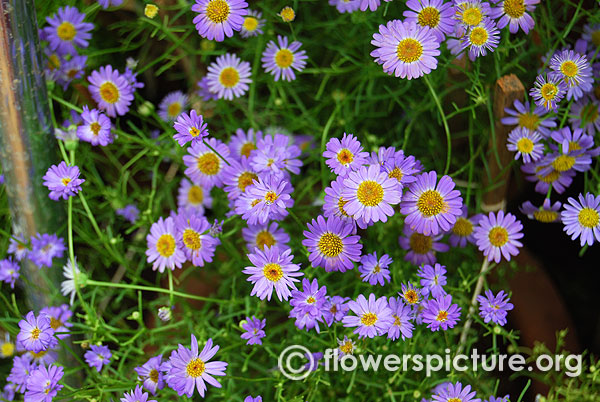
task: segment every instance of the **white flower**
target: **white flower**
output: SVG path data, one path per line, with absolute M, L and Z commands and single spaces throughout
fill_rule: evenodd
M 70 296 L 70 303 L 72 306 L 76 292 L 75 285 L 76 283 L 81 287 L 85 286 L 86 276 L 82 274 L 78 267 L 77 262 L 75 258 L 75 265 L 72 264 L 70 258 L 67 263 L 63 268 L 63 274 L 66 280 L 61 283 L 61 293 L 65 296 Z

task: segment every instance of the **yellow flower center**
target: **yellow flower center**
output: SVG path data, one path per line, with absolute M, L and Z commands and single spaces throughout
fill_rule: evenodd
M 524 137 L 518 140 L 516 145 L 518 151 L 525 154 L 529 154 L 533 151 L 534 145 L 533 141 L 526 137 Z
M 188 248 L 195 251 L 201 249 L 202 243 L 201 238 L 199 233 L 192 229 L 188 228 L 184 230 L 182 238 L 184 245 Z
M 204 196 L 203 194 L 203 190 L 200 186 L 194 185 L 192 185 L 189 190 L 188 195 L 188 202 L 193 205 L 201 204 L 203 201 Z
M 318 243 L 318 247 L 321 253 L 327 257 L 335 257 L 342 253 L 343 249 L 343 243 L 341 238 L 337 235 L 330 232 L 325 232 L 320 238 Z
M 388 177 L 391 178 L 396 178 L 399 183 L 402 179 L 404 175 L 403 171 L 400 168 L 396 167 L 393 170 L 388 173 Z
M 159 254 L 164 257 L 167 258 L 174 254 L 175 250 L 175 241 L 174 237 L 170 234 L 161 235 L 156 244 L 156 248 Z
M 294 56 L 292 52 L 288 49 L 286 48 L 285 48 L 278 50 L 275 56 L 275 62 L 278 67 L 283 68 L 287 68 L 291 66 L 294 60 Z
M 269 231 L 265 230 L 263 230 L 258 233 L 256 237 L 256 243 L 259 249 L 263 249 L 265 246 L 270 247 L 271 247 L 276 244 L 276 241 L 274 237 Z
M 597 104 L 593 103 L 589 103 L 583 107 L 580 112 L 580 118 L 584 126 L 585 125 L 595 122 L 599 117 L 599 108 Z
M 353 345 L 351 341 L 347 341 L 340 346 L 340 350 L 344 353 L 347 354 L 351 354 L 353 350 Z
M 473 28 L 470 33 L 470 40 L 471 44 L 477 46 L 481 46 L 487 43 L 488 37 L 488 33 L 486 29 L 483 27 L 480 26 Z
M 420 300 L 419 294 L 414 290 L 412 289 L 408 289 L 408 290 L 404 292 L 403 296 L 407 303 L 410 304 L 417 304 Z
M 73 79 L 74 79 L 77 74 L 80 71 L 77 69 L 72 68 L 67 71 L 67 74 L 68 78 Z
M 200 130 L 199 129 L 195 127 L 191 127 L 189 131 L 189 133 L 192 137 L 196 137 L 200 134 Z
M 179 102 L 174 102 L 168 106 L 167 112 L 170 117 L 175 117 L 179 116 L 180 112 L 181 112 L 182 106 Z
M 159 8 L 155 5 L 151 4 L 147 4 L 145 7 L 144 12 L 145 16 L 151 19 L 155 17 L 157 15 Z
M 223 0 L 211 0 L 208 4 L 206 8 L 206 14 L 209 19 L 215 24 L 220 23 L 226 21 L 230 13 L 230 8 L 227 2 Z
M 483 18 L 483 16 L 479 8 L 475 7 L 470 7 L 466 9 L 465 9 L 462 14 L 462 20 L 464 24 L 471 26 L 475 26 L 480 24 Z
M 53 54 L 48 57 L 48 68 L 51 70 L 59 69 L 61 65 L 60 59 L 57 54 Z
M 540 93 L 543 98 L 546 102 L 545 101 L 545 106 L 548 107 L 548 103 L 554 99 L 558 93 L 558 88 L 555 84 L 551 83 L 546 83 L 540 88 Z
M 189 377 L 191 377 L 195 378 L 199 377 L 204 373 L 205 369 L 205 364 L 201 359 L 197 358 L 194 359 L 193 359 L 187 364 L 186 368 L 186 372 Z
M 37 327 L 35 327 L 31 332 L 30 334 L 32 339 L 37 340 L 39 337 L 41 333 L 41 330 Z
M 212 152 L 208 152 L 201 156 L 197 160 L 197 167 L 203 174 L 211 176 L 216 175 L 220 170 L 220 162 L 218 157 Z
M 361 316 L 361 323 L 366 326 L 372 326 L 376 323 L 378 318 L 376 314 L 372 313 L 366 313 Z
M 407 64 L 419 61 L 423 53 L 423 47 L 421 43 L 415 39 L 411 38 L 405 38 L 398 43 L 397 50 L 397 56 L 399 60 Z
M 506 229 L 499 226 L 497 226 L 492 228 L 489 232 L 488 237 L 491 245 L 497 247 L 501 247 L 505 245 L 508 241 L 508 233 Z
M 11 357 L 14 353 L 15 349 L 15 345 L 10 342 L 6 342 L 1 345 L 0 349 L 0 353 L 1 353 L 3 357 Z
M 61 179 L 61 183 L 65 186 L 67 186 L 71 181 L 71 179 L 66 177 Z
M 42 351 L 35 353 L 31 351 L 29 352 L 33 358 L 38 359 L 42 357 L 47 354 L 47 352 L 49 351 L 45 350 L 43 351 Z
M 469 236 L 473 231 L 473 224 L 467 219 L 462 217 L 458 217 L 460 218 L 457 218 L 456 222 L 453 228 L 452 227 L 452 232 L 456 235 L 463 237 Z
M 440 310 L 437 315 L 436 320 L 440 322 L 444 322 L 447 321 L 448 317 L 448 312 L 444 310 Z
M 253 31 L 258 27 L 258 22 L 257 18 L 250 16 L 251 17 L 246 17 L 244 20 L 243 26 L 245 30 L 252 32 Z
M 257 148 L 255 144 L 251 142 L 247 142 L 242 146 L 240 151 L 241 155 L 248 157 L 250 156 L 251 151 L 257 149 Z
M 65 21 L 60 24 L 57 28 L 57 35 L 61 40 L 66 41 L 72 41 L 76 35 L 77 32 L 75 26 L 71 23 L 67 21 Z
M 533 213 L 534 218 L 538 221 L 540 222 L 547 223 L 553 222 L 557 219 L 558 215 L 558 213 L 554 211 L 542 210 L 538 210 Z
M 343 207 L 347 202 L 341 196 L 338 200 L 338 208 L 341 214 L 346 217 L 350 217 L 346 212 Z
M 50 320 L 50 324 L 51 328 L 55 330 L 62 326 L 63 325 L 62 321 L 59 320 L 54 317 L 51 317 Z
M 311 296 L 307 298 L 306 303 L 309 304 L 313 304 L 317 301 L 316 300 L 313 296 Z
M 590 229 L 594 228 L 599 225 L 600 219 L 600 214 L 594 209 L 587 207 L 581 209 L 578 215 L 578 220 L 581 225 L 585 227 Z
M 440 14 L 437 8 L 431 7 L 424 7 L 418 14 L 418 21 L 419 25 L 434 28 L 438 26 L 440 19 Z
M 219 80 L 222 86 L 226 88 L 232 88 L 236 86 L 240 80 L 238 71 L 232 67 L 225 67 L 221 72 L 219 76 Z
M 238 186 L 237 186 L 240 191 L 244 192 L 246 187 L 253 184 L 253 181 L 258 179 L 258 175 L 252 172 L 243 172 L 238 178 Z
M 458 398 L 451 398 L 447 400 L 449 401 L 447 402 L 463 402 L 462 399 Z
M 278 195 L 274 192 L 272 191 L 270 191 L 266 193 L 264 198 L 267 203 L 267 204 L 271 204 L 277 200 L 278 199 Z
M 283 276 L 283 271 L 280 265 L 275 263 L 269 263 L 264 266 L 263 271 L 265 278 L 272 282 L 278 282 Z
M 380 204 L 383 200 L 384 192 L 383 187 L 378 183 L 374 181 L 363 181 L 359 186 L 357 190 L 357 197 L 359 202 L 364 205 L 370 207 L 376 206 Z
M 337 155 L 337 159 L 342 165 L 346 165 L 346 166 L 353 162 L 354 157 L 353 156 L 352 152 L 350 150 L 344 148 L 344 149 L 340 150 Z
M 526 128 L 532 131 L 536 130 L 539 124 L 539 118 L 536 114 L 529 112 L 519 114 L 518 121 L 519 126 Z
M 396 315 L 393 315 L 394 319 L 393 326 L 396 326 L 400 327 L 402 323 L 400 317 Z
M 159 373 L 157 369 L 152 369 L 149 374 L 149 378 L 152 382 L 157 383 L 159 378 Z
M 576 161 L 574 157 L 567 155 L 561 155 L 554 159 L 552 163 L 552 167 L 558 172 L 563 172 L 567 171 L 573 167 Z
M 285 7 L 281 10 L 280 15 L 284 22 L 290 22 L 294 20 L 295 18 L 295 11 L 290 7 Z
M 567 77 L 570 78 L 574 78 L 578 73 L 578 68 L 576 64 L 572 61 L 571 60 L 567 60 L 562 63 L 560 67 L 560 71 Z
M 521 18 L 524 14 L 526 9 L 524 2 L 524 0 L 505 0 L 503 6 L 505 14 L 512 18 L 517 19 Z
M 414 232 L 416 233 L 411 234 L 409 241 L 410 247 L 415 253 L 420 254 L 424 254 L 428 253 L 431 249 L 433 242 L 432 238 L 429 236 Z
M 431 217 L 439 214 L 443 212 L 447 212 L 448 207 L 442 196 L 438 191 L 434 190 L 425 190 L 419 197 L 417 201 L 417 208 L 421 213 L 425 217 Z
M 381 271 L 381 267 L 378 265 L 376 265 L 373 269 L 373 271 L 371 272 L 375 273 L 375 274 L 380 272 Z
M 90 124 L 90 130 L 91 130 L 93 135 L 95 136 L 99 135 L 99 132 L 101 128 L 101 126 L 98 122 L 94 122 Z
M 120 94 L 118 89 L 115 84 L 109 81 L 105 81 L 100 87 L 99 92 L 102 99 L 109 104 L 113 104 L 117 102 L 120 98 Z

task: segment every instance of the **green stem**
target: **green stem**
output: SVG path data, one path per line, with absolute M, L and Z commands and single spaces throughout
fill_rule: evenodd
M 434 89 L 429 80 L 427 75 L 423 76 L 425 82 L 428 87 L 441 116 L 445 132 L 447 143 L 447 148 L 446 163 L 444 171 L 444 175 L 448 174 L 450 166 L 451 156 L 451 138 L 449 126 L 440 101 Z

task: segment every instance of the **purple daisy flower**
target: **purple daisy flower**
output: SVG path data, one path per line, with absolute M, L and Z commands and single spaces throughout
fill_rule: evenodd
M 481 24 L 486 18 L 491 16 L 492 10 L 488 2 L 483 2 L 480 0 L 454 0 L 455 18 L 457 22 L 455 28 L 455 37 L 460 38 L 464 36 L 470 29 Z
M 263 135 L 262 131 L 255 131 L 251 128 L 246 131 L 245 133 L 243 129 L 238 128 L 235 133 L 230 139 L 229 146 L 232 156 L 236 157 L 239 160 L 250 158 L 251 152 L 257 148 L 257 142 L 263 139 Z
M 27 380 L 27 389 L 24 396 L 24 401 L 51 402 L 52 400 L 63 387 L 59 382 L 62 378 L 64 373 L 62 367 L 51 365 L 47 368 L 43 365 L 40 365 L 36 370 L 32 371 Z
M 120 74 L 118 70 L 115 69 L 110 65 L 100 67 L 98 71 L 94 70 L 87 79 L 90 83 L 88 88 L 92 97 L 97 103 L 99 109 L 105 111 L 109 117 L 121 116 L 127 113 L 130 105 L 134 98 L 134 89 L 125 76 Z
M 104 345 L 91 345 L 90 349 L 84 354 L 84 358 L 86 362 L 90 367 L 95 368 L 99 373 L 104 365 L 109 365 L 112 354 L 108 347 Z
M 585 132 L 591 136 L 594 136 L 596 132 L 600 132 L 600 102 L 592 97 L 584 97 L 574 104 L 571 110 L 569 121 L 573 127 L 581 128 Z
M 214 92 L 211 91 L 209 87 L 209 81 L 207 76 L 206 76 L 201 79 L 201 80 L 197 82 L 198 91 L 197 92 L 198 96 L 204 101 L 207 102 L 213 100 L 218 100 L 219 98 L 218 94 Z
M 510 116 L 501 119 L 502 124 L 507 125 L 516 125 L 519 127 L 527 129 L 531 131 L 536 131 L 545 137 L 550 137 L 550 130 L 555 128 L 557 125 L 554 117 L 549 116 L 546 110 L 540 106 L 536 106 L 532 111 L 529 101 L 524 104 L 516 98 L 513 105 L 514 109 L 509 108 L 505 108 L 505 112 Z
M 372 285 L 378 285 L 384 286 L 385 282 L 390 282 L 390 272 L 388 268 L 393 261 L 387 254 L 382 255 L 381 258 L 377 259 L 377 254 L 375 251 L 374 253 L 361 256 L 359 268 L 358 269 L 361 274 L 361 278 L 364 282 L 368 282 Z
M 413 308 L 419 305 L 423 300 L 423 296 L 422 289 L 415 287 L 412 283 L 408 282 L 405 284 L 401 284 L 401 292 L 398 292 L 398 295 L 403 299 L 405 303 Z
M 247 340 L 247 345 L 253 345 L 255 344 L 262 345 L 261 339 L 266 336 L 264 329 L 266 325 L 266 319 L 260 320 L 253 316 L 252 318 L 246 316 L 246 322 L 241 325 L 246 332 L 241 335 L 241 338 Z
M 520 27 L 527 35 L 536 23 L 529 13 L 533 13 L 536 4 L 538 4 L 541 0 L 524 0 L 520 1 L 510 0 L 505 0 L 496 4 L 496 8 L 492 9 L 492 18 L 498 19 L 498 28 L 501 29 L 508 25 L 510 33 L 517 33 Z
M 360 237 L 352 234 L 354 230 L 353 225 L 345 223 L 340 219 L 334 216 L 324 219 L 322 215 L 319 215 L 316 220 L 314 218 L 311 223 L 307 223 L 308 230 L 303 231 L 304 239 L 301 243 L 307 247 L 309 254 L 309 260 L 313 267 L 324 267 L 326 272 L 335 271 L 343 272 L 354 268 L 353 261 L 359 261 L 362 247 L 362 244 L 359 243 Z
M 183 345 L 179 344 L 177 349 L 172 352 L 169 360 L 170 368 L 167 374 L 167 382 L 170 388 L 174 390 L 181 396 L 184 394 L 191 398 L 194 393 L 194 388 L 196 388 L 201 397 L 204 397 L 206 389 L 206 383 L 221 389 L 221 384 L 212 376 L 224 376 L 228 363 L 220 361 L 215 361 L 209 362 L 209 360 L 215 356 L 219 349 L 218 345 L 213 347 L 213 342 L 211 338 L 207 340 L 203 349 L 199 354 L 198 347 L 198 343 L 196 338 L 192 333 L 191 338 L 191 349 L 187 349 Z
M 66 200 L 71 196 L 76 195 L 81 189 L 81 184 L 85 182 L 85 180 L 79 178 L 80 172 L 78 166 L 69 166 L 63 161 L 58 165 L 52 165 L 43 177 L 44 183 L 43 183 L 50 191 L 49 196 L 52 200 L 57 201 L 62 198 Z
M 541 194 L 547 194 L 550 185 L 552 185 L 552 189 L 558 193 L 561 194 L 570 186 L 575 175 L 575 171 L 571 170 L 560 172 L 553 169 L 547 170 L 548 166 L 542 165 L 543 160 L 536 162 L 522 165 L 521 170 L 530 175 L 526 176 L 526 180 L 536 182 L 535 191 Z
M 417 169 L 417 165 L 414 156 L 407 156 L 401 151 L 395 153 L 395 155 L 387 159 L 383 164 L 382 169 L 387 173 L 389 178 L 395 178 L 398 182 L 400 186 L 398 191 L 401 191 L 403 187 L 417 180 L 415 174 L 419 173 L 421 169 Z
M 15 283 L 19 277 L 19 273 L 20 267 L 18 263 L 12 260 L 12 256 L 6 259 L 0 260 L 0 281 L 4 282 L 10 285 L 13 290 Z
M 334 216 L 340 218 L 345 223 L 352 224 L 355 229 L 357 221 L 345 212 L 344 205 L 348 202 L 342 197 L 342 193 L 344 190 L 344 177 L 338 176 L 336 180 L 332 181 L 330 187 L 325 188 L 325 194 L 323 207 L 324 215 L 327 218 Z M 366 225 L 361 219 L 361 227 Z M 356 229 L 353 232 L 354 235 Z
M 129 393 L 125 392 L 120 400 L 122 402 L 156 402 L 156 400 L 149 400 L 148 398 L 150 397 L 147 392 L 144 392 L 141 386 L 137 385 L 135 389 L 130 391 Z
M 447 294 L 443 287 L 447 283 L 445 266 L 436 263 L 434 266 L 428 265 L 421 266 L 417 274 L 421 279 L 420 283 L 422 287 L 421 292 L 426 298 L 430 294 L 434 299 Z
M 29 258 L 38 268 L 47 267 L 51 267 L 53 258 L 62 258 L 63 254 L 66 249 L 64 239 L 59 237 L 54 234 L 37 234 L 31 238 L 32 249 L 29 254 Z
M 138 82 L 137 79 L 137 73 L 135 73 L 129 68 L 131 67 L 126 67 L 123 75 L 131 86 L 135 89 L 140 89 L 145 87 L 145 84 L 142 82 Z M 134 60 L 135 65 L 132 66 L 133 70 L 137 65 L 137 61 Z M 129 66 L 129 62 L 131 58 L 127 58 L 128 66 Z
M 264 224 L 271 220 L 278 220 L 282 219 L 288 215 L 287 209 L 294 205 L 294 201 L 290 195 L 293 189 L 289 183 L 274 175 L 263 178 L 259 176 L 258 180 L 252 185 L 246 188 L 245 195 L 251 199 L 259 201 L 253 205 L 251 209 L 245 212 L 241 217 L 250 224 Z
M 542 137 L 539 133 L 530 131 L 525 128 L 517 127 L 510 132 L 508 138 L 507 149 L 512 152 L 516 152 L 515 157 L 515 161 L 522 157 L 523 163 L 527 163 L 534 162 L 542 158 L 544 151 L 544 145 L 542 142 Z
M 457 216 L 461 216 L 462 199 L 458 190 L 454 190 L 455 184 L 449 176 L 445 175 L 437 183 L 437 174 L 434 170 L 417 176 L 417 180 L 409 186 L 408 191 L 404 196 L 402 200 L 400 212 L 406 215 L 405 224 L 417 232 L 426 235 L 436 235 L 441 232 L 450 230 L 455 223 Z
M 349 310 L 348 302 L 350 299 L 346 297 L 336 296 L 331 297 L 327 296 L 322 310 L 323 318 L 326 323 L 329 327 L 335 322 L 340 322 Z
M 68 88 L 69 84 L 74 80 L 82 78 L 85 71 L 87 60 L 87 56 L 77 55 L 68 60 L 64 61 L 61 65 L 56 78 L 57 83 L 62 86 L 64 91 Z
M 267 247 L 277 246 L 281 249 L 289 248 L 287 243 L 290 241 L 290 236 L 283 229 L 279 227 L 277 222 L 271 222 L 260 225 L 250 225 L 246 228 L 242 228 L 242 235 L 247 244 L 247 249 L 250 250 L 257 248 L 261 250 Z
M 600 196 L 595 196 L 590 193 L 585 194 L 587 195 L 579 194 L 578 201 L 571 197 L 568 200 L 569 204 L 565 204 L 561 216 L 563 222 L 565 226 L 564 231 L 574 240 L 580 237 L 580 243 L 582 247 L 586 244 L 590 246 L 596 241 L 600 241 Z
M 363 219 L 367 224 L 381 221 L 386 223 L 388 216 L 394 216 L 394 210 L 391 206 L 400 202 L 401 194 L 399 190 L 398 181 L 389 177 L 385 172 L 381 172 L 380 167 L 375 165 L 363 166 L 357 171 L 350 172 L 348 176 L 343 183 L 345 188 L 342 192 L 342 196 L 347 202 L 343 207 L 347 214 L 358 220 Z
M 361 0 L 329 0 L 329 5 L 334 6 L 337 8 L 338 12 L 343 13 L 352 13 L 358 10 L 360 6 Z
M 212 198 L 210 194 L 210 190 L 198 185 L 191 183 L 187 178 L 183 178 L 180 183 L 178 194 L 178 208 L 183 211 L 189 211 L 199 215 L 204 215 L 205 208 L 212 208 Z
M 407 0 L 406 5 L 410 11 L 403 11 L 403 16 L 406 17 L 404 21 L 408 23 L 413 23 L 425 27 L 430 28 L 430 32 L 435 35 L 438 42 L 444 41 L 445 37 L 453 33 L 455 22 L 453 18 L 455 13 L 454 9 L 451 2 L 444 3 L 444 0 Z
M 287 301 L 291 294 L 290 288 L 296 290 L 295 282 L 300 281 L 294 277 L 304 276 L 302 272 L 297 272 L 300 270 L 300 266 L 292 262 L 293 256 L 289 248 L 283 249 L 276 247 L 265 247 L 264 250 L 255 249 L 253 253 L 247 255 L 253 265 L 244 268 L 243 273 L 251 276 L 247 280 L 255 284 L 250 295 L 259 297 L 262 300 L 266 299 L 270 300 L 274 289 L 280 301 L 285 300 Z
M 428 27 L 422 27 L 412 22 L 405 22 L 398 20 L 388 21 L 387 26 L 379 25 L 379 33 L 374 34 L 371 44 L 378 47 L 369 54 L 375 58 L 376 63 L 383 65 L 383 71 L 397 77 L 411 79 L 420 77 L 437 68 L 437 61 L 436 56 L 440 55 L 439 46 L 440 44 Z
M 164 220 L 161 216 L 150 228 L 150 232 L 147 236 L 147 247 L 146 254 L 148 263 L 153 263 L 152 269 L 164 273 L 165 267 L 173 270 L 176 268 L 180 268 L 186 260 L 185 254 L 183 250 L 177 246 L 177 229 L 173 218 L 171 216 Z
M 475 244 L 475 240 L 473 235 L 474 231 L 474 226 L 479 218 L 479 215 L 472 216 L 471 218 L 467 218 L 468 212 L 466 205 L 461 208 L 461 215 L 457 217 L 456 222 L 451 229 L 449 241 L 452 247 L 465 247 L 468 242 Z
M 139 210 L 135 204 L 129 204 L 122 208 L 116 209 L 116 214 L 121 216 L 133 224 L 136 222 L 139 216 Z
M 208 234 L 211 225 L 206 218 L 202 216 L 198 216 L 193 213 L 181 212 L 175 220 L 175 225 L 177 232 L 177 247 L 182 250 L 186 258 L 195 266 L 203 267 L 206 262 L 212 262 L 216 246 L 220 244 L 220 240 L 214 238 Z
M 385 164 L 389 163 L 395 156 L 400 155 L 404 155 L 404 152 L 401 150 L 397 151 L 394 147 L 379 147 L 378 152 L 371 152 L 368 162 L 369 165 L 379 165 L 383 170 Z
M 360 9 L 361 11 L 365 11 L 368 7 L 370 11 L 376 11 L 379 6 L 380 6 L 381 2 L 380 0 L 360 0 Z M 383 0 L 387 2 L 392 1 L 390 0 Z
M 0 393 L 0 398 L 4 398 L 5 400 L 10 401 L 14 400 L 14 398 L 17 386 L 13 383 L 9 382 L 4 386 L 2 393 Z
M 377 298 L 372 292 L 367 300 L 364 295 L 360 294 L 355 302 L 352 300 L 348 302 L 349 308 L 357 315 L 353 316 L 348 315 L 343 318 L 342 321 L 344 327 L 357 327 L 353 332 L 359 335 L 359 338 L 380 336 L 387 333 L 389 328 L 394 323 L 393 312 L 388 305 L 386 297 Z
M 418 266 L 424 263 L 427 264 L 433 264 L 437 261 L 436 259 L 435 252 L 445 252 L 450 249 L 449 245 L 439 242 L 443 238 L 443 233 L 436 236 L 428 236 L 414 231 L 407 225 L 405 225 L 403 231 L 404 236 L 399 236 L 399 243 L 402 248 L 410 251 L 405 255 L 405 260 L 409 261 Z
M 235 31 L 240 31 L 244 22 L 244 17 L 248 12 L 248 4 L 242 0 L 196 0 L 196 4 L 192 5 L 192 11 L 199 13 L 193 20 L 193 21 L 200 36 L 209 40 L 214 40 L 221 43 L 225 37 L 232 37 Z
M 188 102 L 188 97 L 181 91 L 175 91 L 167 94 L 160 103 L 158 110 L 158 114 L 161 119 L 166 122 L 172 122 L 176 120 L 182 113 L 186 113 L 186 110 Z
M 306 328 L 307 331 L 314 327 L 317 333 L 321 332 L 318 323 L 323 321 L 323 307 L 326 301 L 326 286 L 320 287 L 316 278 L 311 282 L 307 279 L 303 279 L 302 283 L 303 291 L 293 290 L 290 304 L 293 308 L 290 314 L 290 318 L 296 318 L 295 325 L 300 329 Z
M 414 326 L 410 321 L 413 315 L 412 308 L 404 304 L 401 298 L 390 297 L 388 300 L 388 305 L 392 312 L 393 321 L 387 332 L 388 338 L 394 341 L 400 337 L 404 340 L 412 337 L 412 333 Z
M 189 177 L 194 183 L 209 189 L 214 186 L 221 187 L 223 183 L 223 171 L 226 164 L 225 161 L 229 159 L 230 154 L 229 149 L 223 142 L 211 137 L 203 143 L 194 143 L 187 149 L 188 155 L 183 156 L 183 161 L 186 166 L 185 175 Z
M 587 135 L 582 128 L 574 128 L 572 132 L 568 126 L 552 132 L 551 137 L 556 142 L 561 145 L 561 149 L 563 154 L 571 153 L 577 157 L 584 157 L 584 154 L 593 157 L 600 155 L 600 147 L 592 148 L 594 145 L 594 139 L 593 135 Z M 554 150 L 559 150 L 552 144 L 550 144 L 550 148 Z
M 45 314 L 41 314 L 36 317 L 33 311 L 30 311 L 19 323 L 20 332 L 18 334 L 16 339 L 18 344 L 20 344 L 28 351 L 36 353 L 46 350 L 54 346 L 57 342 L 54 336 L 54 331 L 50 325 L 50 318 Z
M 425 309 L 421 314 L 424 323 L 429 324 L 426 326 L 433 331 L 437 331 L 441 328 L 446 331 L 449 328 L 453 328 L 459 320 L 461 309 L 458 305 L 452 303 L 452 299 L 451 295 L 445 295 L 430 300 L 425 303 L 427 303 Z
M 555 111 L 557 108 L 557 104 L 560 102 L 567 92 L 567 85 L 561 77 L 553 76 L 546 76 L 541 74 L 536 77 L 536 80 L 534 86 L 529 93 L 535 100 L 536 105 L 542 106 L 547 110 L 551 110 Z
M 57 13 L 50 17 L 46 17 L 46 20 L 50 26 L 44 28 L 43 31 L 48 41 L 51 50 L 55 50 L 62 56 L 67 54 L 78 55 L 75 46 L 85 49 L 88 45 L 88 41 L 91 37 L 90 31 L 94 28 L 94 24 L 83 22 L 85 14 L 80 12 L 76 7 L 65 6 L 58 9 Z
M 481 57 L 486 55 L 488 51 L 493 52 L 498 45 L 500 38 L 499 31 L 493 19 L 485 18 L 482 23 L 474 27 L 472 27 L 462 39 L 462 49 L 468 49 L 469 58 L 473 61 L 478 57 Z
M 230 164 L 224 167 L 223 176 L 224 190 L 227 194 L 227 196 L 232 202 L 239 198 L 245 192 L 248 187 L 253 185 L 256 182 L 258 182 L 258 175 L 250 165 L 248 158 L 242 157 L 239 161 L 235 160 L 230 160 Z
M 554 152 L 545 156 L 540 162 L 542 168 L 539 173 L 543 175 L 547 175 L 553 172 L 565 173 L 571 171 L 585 172 L 591 168 L 592 159 L 590 155 L 583 150 L 580 150 L 568 152 L 564 152 L 564 147 L 558 152 Z
M 72 317 L 73 313 L 67 304 L 63 304 L 60 306 L 51 306 L 45 307 L 40 310 L 40 314 L 46 314 L 50 320 L 50 326 L 55 332 L 56 337 L 60 339 L 64 339 L 70 336 L 69 332 L 69 328 L 73 326 L 73 324 L 67 321 Z
M 521 231 L 523 227 L 520 221 L 517 220 L 515 216 L 510 213 L 505 214 L 502 210 L 496 213 L 490 212 L 488 216 L 482 215 L 475 230 L 474 235 L 476 239 L 478 247 L 488 259 L 490 261 L 500 262 L 502 256 L 509 262 L 512 256 L 516 256 L 519 252 L 518 248 L 522 247 L 522 243 L 517 240 L 523 237 Z
M 338 345 L 338 349 L 342 356 L 353 354 L 355 347 L 356 346 L 354 341 L 345 335 L 343 339 L 344 340 L 341 340 L 337 339 Z
M 506 318 L 507 312 L 513 309 L 513 304 L 509 303 L 510 299 L 502 290 L 495 297 L 489 289 L 485 291 L 485 297 L 480 295 L 476 298 L 479 303 L 480 315 L 484 320 L 485 324 L 491 321 L 496 324 L 503 326 L 507 323 Z
M 566 96 L 567 100 L 573 99 L 577 100 L 583 97 L 584 93 L 591 91 L 594 80 L 592 74 L 592 69 L 585 55 L 578 54 L 572 50 L 563 50 L 555 54 L 550 61 L 549 66 L 552 71 L 550 74 L 551 78 L 559 79 L 567 83 L 568 88 Z
M 267 73 L 272 73 L 276 82 L 280 79 L 290 82 L 296 79 L 295 70 L 300 72 L 305 68 L 308 57 L 304 50 L 299 51 L 302 43 L 298 41 L 294 41 L 288 45 L 288 38 L 277 35 L 277 43 L 274 41 L 269 41 L 261 59 L 263 67 Z
M 33 371 L 34 371 L 39 367 L 33 361 L 31 354 L 26 354 L 21 356 L 15 356 L 13 359 L 13 364 L 10 372 L 6 380 L 7 381 L 15 384 L 15 390 L 20 393 L 24 393 L 26 391 L 26 387 L 27 381 Z
M 77 137 L 81 140 L 90 143 L 95 146 L 97 145 L 106 146 L 113 142 L 113 136 L 111 132 L 112 124 L 110 120 L 107 116 L 96 109 L 89 109 L 85 104 L 83 107 L 83 112 L 81 116 L 83 123 L 77 127 Z
M 462 402 L 479 402 L 482 400 L 479 398 L 475 398 L 477 392 L 471 392 L 471 386 L 467 385 L 463 388 L 462 384 L 458 382 L 453 385 L 450 383 L 446 386 L 437 391 L 433 396 L 433 402 L 453 402 L 454 400 L 458 400 Z
M 133 368 L 138 376 L 138 381 L 141 381 L 144 387 L 153 395 L 155 395 L 157 390 L 163 389 L 165 384 L 164 377 L 164 373 L 167 369 L 167 364 L 162 362 L 162 354 L 151 358 L 141 366 Z
M 302 163 L 299 158 L 302 153 L 299 147 L 290 142 L 291 138 L 283 134 L 277 133 L 273 136 L 267 135 L 257 141 L 257 149 L 251 153 L 250 162 L 254 170 L 260 173 L 268 173 L 279 174 L 289 172 L 295 174 L 299 174 Z
M 251 68 L 249 62 L 243 61 L 234 54 L 227 53 L 218 57 L 215 62 L 211 63 L 208 68 L 207 76 L 207 81 L 210 92 L 217 94 L 218 99 L 232 100 L 243 95 L 248 91 L 251 81 Z M 209 0 L 212 1 L 225 1 L 223 0 Z
M 483 402 L 510 402 L 510 396 L 508 395 L 503 396 L 505 397 L 500 397 L 490 396 L 488 400 L 484 400 Z
M 266 20 L 262 17 L 262 13 L 258 11 L 249 10 L 246 16 L 243 21 L 240 31 L 240 35 L 244 38 L 247 38 L 261 34 L 263 34 L 262 28 L 264 27 Z
M 562 206 L 561 202 L 557 201 L 552 205 L 549 198 L 545 198 L 542 206 L 536 207 L 529 201 L 527 201 L 520 206 L 519 210 L 530 219 L 536 220 L 536 221 L 544 223 L 559 222 L 561 221 L 560 212 L 559 212 Z
M 17 261 L 20 261 L 27 256 L 30 251 L 27 244 L 28 242 L 22 234 L 14 235 L 10 238 L 9 242 L 9 246 L 7 252 L 13 255 Z
M 263 401 L 261 396 L 260 395 L 256 397 L 248 396 L 244 399 L 244 402 L 261 402 Z
M 342 177 L 347 177 L 351 171 L 355 171 L 367 163 L 368 153 L 363 151 L 361 143 L 351 134 L 344 133 L 343 137 L 341 141 L 337 138 L 331 138 L 326 145 L 326 151 L 323 152 L 323 155 L 326 159 L 326 163 L 335 174 Z

